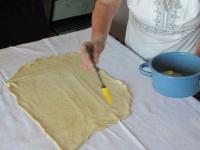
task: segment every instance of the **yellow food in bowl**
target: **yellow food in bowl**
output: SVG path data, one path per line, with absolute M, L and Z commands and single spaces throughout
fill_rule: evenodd
M 167 71 L 163 71 L 162 73 L 169 76 L 173 76 L 177 77 L 179 76 L 183 76 L 185 75 L 179 72 L 176 72 L 172 70 L 165 70 Z

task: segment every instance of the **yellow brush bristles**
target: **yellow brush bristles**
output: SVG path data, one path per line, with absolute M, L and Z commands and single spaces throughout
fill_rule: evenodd
M 102 89 L 102 94 L 103 94 L 105 98 L 107 103 L 110 105 L 112 105 L 112 98 L 111 94 L 108 89 L 107 87 L 103 88 Z

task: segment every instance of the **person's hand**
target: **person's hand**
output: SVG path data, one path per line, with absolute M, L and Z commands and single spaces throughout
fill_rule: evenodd
M 105 38 L 97 38 L 99 39 L 92 40 L 88 42 L 84 42 L 81 46 L 80 50 L 81 58 L 81 65 L 83 69 L 91 71 L 95 71 L 94 67 L 91 60 L 90 59 L 87 48 L 91 48 L 93 51 L 92 55 L 95 63 L 97 63 L 101 53 L 103 50 L 105 46 Z
M 197 44 L 196 55 L 200 57 L 200 39 Z

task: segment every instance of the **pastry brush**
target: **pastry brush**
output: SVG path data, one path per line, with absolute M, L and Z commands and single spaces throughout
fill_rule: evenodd
M 97 67 L 93 57 L 93 48 L 91 48 L 87 46 L 86 46 L 88 54 L 89 54 L 90 60 L 91 60 L 93 65 L 98 78 L 100 82 L 101 86 L 102 93 L 106 101 L 109 105 L 112 105 L 112 96 L 108 88 L 104 83 L 100 74 L 100 69 Z

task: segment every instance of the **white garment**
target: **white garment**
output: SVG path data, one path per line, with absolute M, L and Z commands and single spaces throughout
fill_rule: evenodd
M 127 27 L 126 38 L 126 45 L 136 52 L 137 54 L 146 59 L 153 57 L 158 54 L 163 52 L 176 51 L 182 51 L 192 53 L 194 53 L 196 49 L 196 44 L 200 36 L 200 0 L 127 0 L 129 11 L 129 19 Z

